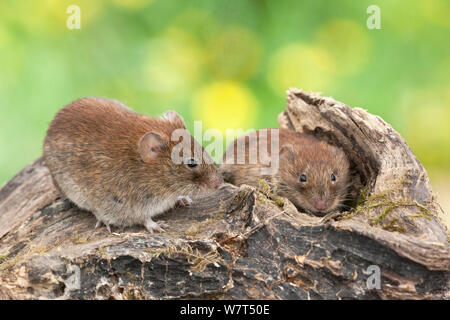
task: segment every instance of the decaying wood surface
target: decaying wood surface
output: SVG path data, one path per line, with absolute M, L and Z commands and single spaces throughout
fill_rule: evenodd
M 426 171 L 397 132 L 380 118 L 357 108 L 353 109 L 330 98 L 324 98 L 317 94 L 293 89 L 288 92 L 287 108 L 279 117 L 280 127 L 313 133 L 343 148 L 353 163 L 352 210 L 323 218 L 314 217 L 299 212 L 288 200 L 280 199 L 264 188 L 226 185 L 213 194 L 197 199 L 192 207 L 175 209 L 160 217 L 169 223 L 168 233 L 149 234 L 142 228 L 114 229 L 111 235 L 104 229 L 94 229 L 95 218 L 91 213 L 82 211 L 60 197 L 52 182 L 47 168 L 42 158 L 31 164 L 0 189 L 0 299 L 178 299 L 182 298 L 237 299 L 450 299 L 450 249 L 447 232 L 438 218 L 438 207 L 434 199 Z M 367 272 L 375 265 L 380 268 L 380 288 L 372 287 L 374 275 Z

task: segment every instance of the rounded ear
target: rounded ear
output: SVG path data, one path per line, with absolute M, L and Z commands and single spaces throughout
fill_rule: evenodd
M 283 157 L 293 157 L 295 155 L 295 151 L 294 147 L 290 144 L 286 144 L 281 147 L 279 152 L 280 158 Z
M 148 163 L 155 159 L 167 146 L 165 138 L 159 134 L 153 131 L 149 131 L 144 135 L 140 138 L 138 145 L 138 151 L 143 161 Z
M 185 128 L 185 123 L 183 118 L 176 112 L 172 110 L 168 110 L 163 116 L 163 118 L 169 121 L 179 123 L 182 128 Z
M 343 150 L 338 147 L 333 145 L 332 147 L 333 149 L 333 155 L 336 156 L 340 154 L 344 154 Z

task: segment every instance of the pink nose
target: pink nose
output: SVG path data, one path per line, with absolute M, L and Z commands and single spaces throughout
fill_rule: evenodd
M 211 180 L 211 186 L 212 188 L 217 189 L 221 186 L 223 182 L 223 179 L 220 175 L 219 177 L 213 178 Z
M 315 201 L 314 205 L 316 209 L 320 211 L 324 211 L 326 208 L 326 201 L 323 199 L 319 199 Z

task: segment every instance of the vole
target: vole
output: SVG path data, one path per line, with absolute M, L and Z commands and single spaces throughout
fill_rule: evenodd
M 44 143 L 44 158 L 56 186 L 65 196 L 79 207 L 92 212 L 98 220 L 96 227 L 104 224 L 110 232 L 110 225 L 125 227 L 135 225 L 144 225 L 149 232 L 162 232 L 168 224 L 153 222 L 153 217 L 170 209 L 176 205 L 190 205 L 194 196 L 219 187 L 223 180 L 211 158 L 188 133 L 185 142 L 190 145 L 192 151 L 196 148 L 202 151 L 195 154 L 188 152 L 172 152 L 179 141 L 172 141 L 171 135 L 177 130 L 185 131 L 184 119 L 174 111 L 169 111 L 161 118 L 153 118 L 135 112 L 118 101 L 101 98 L 81 98 L 67 105 L 56 114 L 49 127 Z M 173 161 L 174 153 L 182 161 Z
M 256 136 L 256 143 L 249 143 L 249 134 L 238 138 L 228 147 L 223 159 L 221 170 L 226 181 L 237 185 L 246 184 L 258 187 L 258 180 L 263 179 L 276 186 L 278 195 L 288 198 L 296 207 L 316 216 L 323 216 L 330 212 L 339 208 L 346 199 L 350 173 L 349 172 L 350 165 L 346 155 L 343 150 L 318 139 L 312 135 L 306 134 L 284 129 L 266 129 L 268 134 L 261 134 L 262 130 L 255 131 L 252 136 Z M 260 152 L 261 145 L 270 150 L 268 154 L 274 160 L 272 152 L 279 152 L 279 162 L 277 170 L 270 174 L 264 173 L 268 165 L 261 162 L 261 158 L 257 157 L 257 162 L 249 163 L 249 153 L 256 152 L 255 147 Z M 245 160 L 242 164 L 236 164 L 236 156 L 239 144 L 245 145 Z M 276 134 L 274 130 L 278 130 L 279 141 L 277 150 L 271 150 L 271 137 Z

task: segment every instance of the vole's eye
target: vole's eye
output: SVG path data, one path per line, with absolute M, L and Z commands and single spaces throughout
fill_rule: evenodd
M 300 182 L 306 182 L 307 180 L 306 175 L 302 174 L 300 177 Z
M 336 180 L 336 178 L 334 174 L 332 172 L 331 177 L 331 181 L 335 182 Z
M 197 161 L 193 159 L 189 159 L 186 163 L 186 165 L 190 168 L 196 168 L 198 165 Z

